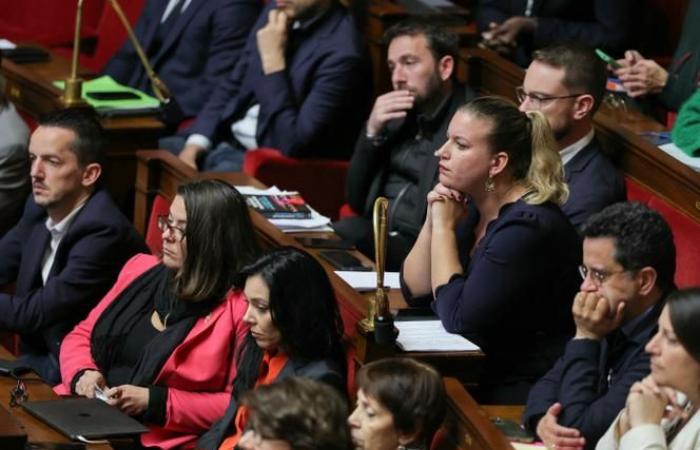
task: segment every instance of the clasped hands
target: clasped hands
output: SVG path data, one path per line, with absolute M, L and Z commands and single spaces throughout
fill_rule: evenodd
M 96 387 L 103 389 L 104 393 L 107 398 L 106 403 L 115 406 L 127 414 L 134 416 L 141 414 L 147 409 L 149 401 L 149 392 L 148 388 L 131 385 L 121 385 L 107 389 L 105 377 L 98 371 L 94 370 L 86 370 L 76 383 L 75 390 L 77 394 L 90 398 L 96 398 Z
M 537 22 L 536 18 L 523 16 L 513 16 L 501 23 L 490 22 L 489 29 L 481 33 L 482 40 L 479 46 L 492 49 L 503 55 L 507 55 L 511 53 L 517 45 L 517 42 L 521 34 L 534 32 L 537 26 Z
M 616 69 L 612 69 L 614 73 L 620 80 L 630 97 L 634 98 L 652 94 L 656 94 L 662 91 L 666 84 L 668 79 L 668 72 L 656 62 L 650 59 L 646 59 L 638 52 L 634 50 L 627 50 L 624 58 L 616 61 L 621 67 Z
M 466 217 L 467 213 L 467 206 L 464 194 L 439 183 L 427 194 L 428 211 L 426 215 L 426 220 L 432 228 L 445 228 L 453 230 L 456 225 Z
M 646 424 L 660 424 L 663 418 L 672 419 L 676 418 L 687 419 L 687 413 L 684 409 L 684 405 L 678 404 L 677 391 L 671 388 L 660 386 L 655 382 L 650 374 L 642 380 L 632 385 L 626 401 L 626 405 L 620 414 L 617 426 L 618 436 L 622 436 L 632 428 Z

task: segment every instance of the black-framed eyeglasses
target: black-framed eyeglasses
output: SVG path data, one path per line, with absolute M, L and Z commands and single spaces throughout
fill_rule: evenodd
M 160 231 L 164 233 L 167 230 L 177 241 L 181 241 L 185 237 L 186 231 L 184 228 L 179 227 L 175 225 L 170 221 L 168 216 L 164 215 L 157 216 L 157 225 Z
M 599 287 L 608 279 L 612 276 L 618 274 L 619 274 L 631 271 L 626 269 L 615 271 L 611 271 L 609 272 L 591 268 L 591 269 L 584 265 L 579 265 L 578 268 L 581 276 L 584 281 L 587 277 L 589 273 L 595 285 Z
M 534 108 L 539 108 L 551 101 L 561 99 L 573 98 L 586 94 L 584 93 L 580 93 L 561 96 L 548 96 L 525 92 L 523 85 L 515 88 L 516 97 L 520 103 L 524 102 L 526 98 L 529 98 L 531 103 Z

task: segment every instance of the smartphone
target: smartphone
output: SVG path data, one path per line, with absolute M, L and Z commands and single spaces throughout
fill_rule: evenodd
M 596 48 L 595 51 L 598 57 L 602 59 L 606 64 L 610 65 L 613 69 L 618 69 L 622 67 L 616 60 L 606 53 L 600 49 Z
M 295 239 L 305 247 L 312 248 L 334 249 L 343 250 L 350 250 L 354 249 L 354 245 L 351 242 L 342 240 L 334 239 L 329 239 L 306 237 L 296 237 Z
M 505 436 L 508 440 L 517 442 L 530 443 L 534 442 L 534 435 L 524 429 L 518 424 L 510 420 L 497 417 L 490 417 L 492 422 Z
M 86 92 L 86 96 L 92 99 L 97 100 L 133 100 L 140 99 L 140 96 L 132 92 L 126 91 L 103 91 L 99 92 Z
M 338 270 L 349 271 L 372 271 L 371 267 L 364 266 L 359 259 L 346 251 L 342 250 L 322 250 L 318 252 L 320 256 Z

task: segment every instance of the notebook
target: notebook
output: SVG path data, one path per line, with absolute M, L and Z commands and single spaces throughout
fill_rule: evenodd
M 97 399 L 79 398 L 67 398 L 63 399 L 44 401 L 27 401 L 22 403 L 23 408 L 33 415 L 74 440 L 80 440 L 80 437 L 87 439 L 97 439 L 111 437 L 121 437 L 145 433 L 149 429 L 115 407 L 109 405 Z

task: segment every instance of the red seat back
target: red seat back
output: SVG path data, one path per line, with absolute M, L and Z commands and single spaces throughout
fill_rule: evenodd
M 161 255 L 162 249 L 162 234 L 157 225 L 157 217 L 161 215 L 168 215 L 170 206 L 170 202 L 164 197 L 158 194 L 154 198 L 146 232 L 145 240 L 152 254 L 157 256 Z
M 631 178 L 625 177 L 628 200 L 641 202 L 660 213 L 668 223 L 673 232 L 676 251 L 676 268 L 675 281 L 679 288 L 694 286 L 700 286 L 700 238 L 700 222 L 688 216 Z

